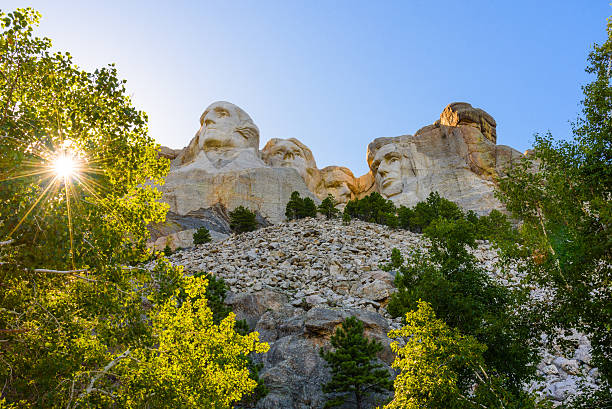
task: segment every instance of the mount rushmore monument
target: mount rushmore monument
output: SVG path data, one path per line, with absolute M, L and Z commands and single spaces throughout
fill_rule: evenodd
M 376 191 L 398 205 L 413 206 L 434 191 L 468 210 L 483 214 L 503 207 L 494 196 L 495 178 L 510 168 L 523 154 L 507 146 L 497 145 L 496 122 L 487 112 L 462 102 L 449 104 L 434 124 L 423 127 L 413 135 L 375 138 L 368 146 L 366 156 L 370 171 L 357 178 L 347 167 L 331 166 L 319 169 L 312 151 L 298 139 L 270 139 L 260 151 L 260 131 L 248 113 L 232 103 L 220 101 L 209 105 L 200 117 L 200 128 L 187 146 L 179 151 L 162 146 L 160 154 L 171 160 L 171 168 L 162 189 L 164 201 L 171 206 L 167 224 L 153 229 L 153 239 L 160 245 L 167 236 L 174 240 L 172 248 L 189 241 L 194 230 L 204 224 L 214 236 L 230 233 L 222 220 L 227 218 L 225 212 L 241 205 L 257 212 L 262 223 L 278 223 L 284 219 L 285 206 L 293 190 L 319 201 L 331 193 L 341 205 Z

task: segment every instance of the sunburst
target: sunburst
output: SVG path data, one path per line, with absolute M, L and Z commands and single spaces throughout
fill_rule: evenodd
M 74 201 L 78 205 L 79 196 L 75 187 L 79 187 L 96 198 L 100 197 L 96 191 L 102 188 L 90 175 L 103 173 L 102 169 L 96 167 L 78 147 L 71 140 L 65 140 L 58 146 L 47 147 L 43 144 L 27 146 L 23 151 L 33 155 L 34 159 L 23 161 L 21 169 L 17 168 L 0 178 L 0 182 L 4 181 L 37 176 L 38 182 L 42 189 L 40 193 L 33 203 L 21 217 L 19 221 L 11 230 L 6 240 L 9 240 L 35 208 L 43 201 L 55 197 L 62 191 L 66 203 L 68 227 L 70 239 L 70 256 L 72 265 L 75 269 L 74 254 L 73 211 L 72 207 Z

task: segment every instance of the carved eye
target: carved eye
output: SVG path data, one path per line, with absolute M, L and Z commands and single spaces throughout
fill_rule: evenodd
M 229 112 L 227 110 L 220 108 L 216 109 L 215 108 L 215 112 L 218 117 L 225 117 L 229 116 Z
M 208 126 L 214 123 L 215 122 L 209 119 L 208 119 L 204 121 L 205 126 Z

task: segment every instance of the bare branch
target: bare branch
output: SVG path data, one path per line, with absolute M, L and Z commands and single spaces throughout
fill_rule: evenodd
M 85 272 L 89 271 L 87 269 L 69 270 L 61 270 L 41 269 L 35 269 L 32 271 L 39 273 L 44 273 L 65 274 L 71 274 Z
M 87 395 L 93 392 L 98 392 L 103 393 L 109 396 L 114 397 L 114 395 L 110 393 L 100 389 L 94 387 L 96 382 L 105 374 L 107 374 L 109 370 L 119 363 L 123 359 L 130 355 L 130 350 L 129 348 L 113 360 L 106 365 L 101 371 L 95 371 L 98 373 L 92 377 L 87 387 L 77 398 L 78 401 L 83 398 Z
M 8 245 L 12 243 L 13 243 L 14 240 L 12 239 L 4 241 L 0 241 L 0 246 Z

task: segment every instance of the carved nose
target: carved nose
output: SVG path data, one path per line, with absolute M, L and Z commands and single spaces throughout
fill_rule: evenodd
M 210 119 L 206 119 L 204 122 L 205 126 L 208 126 L 212 124 L 215 124 L 215 121 Z
M 288 160 L 289 159 L 293 159 L 293 154 L 289 152 L 287 154 L 286 152 L 284 159 Z

